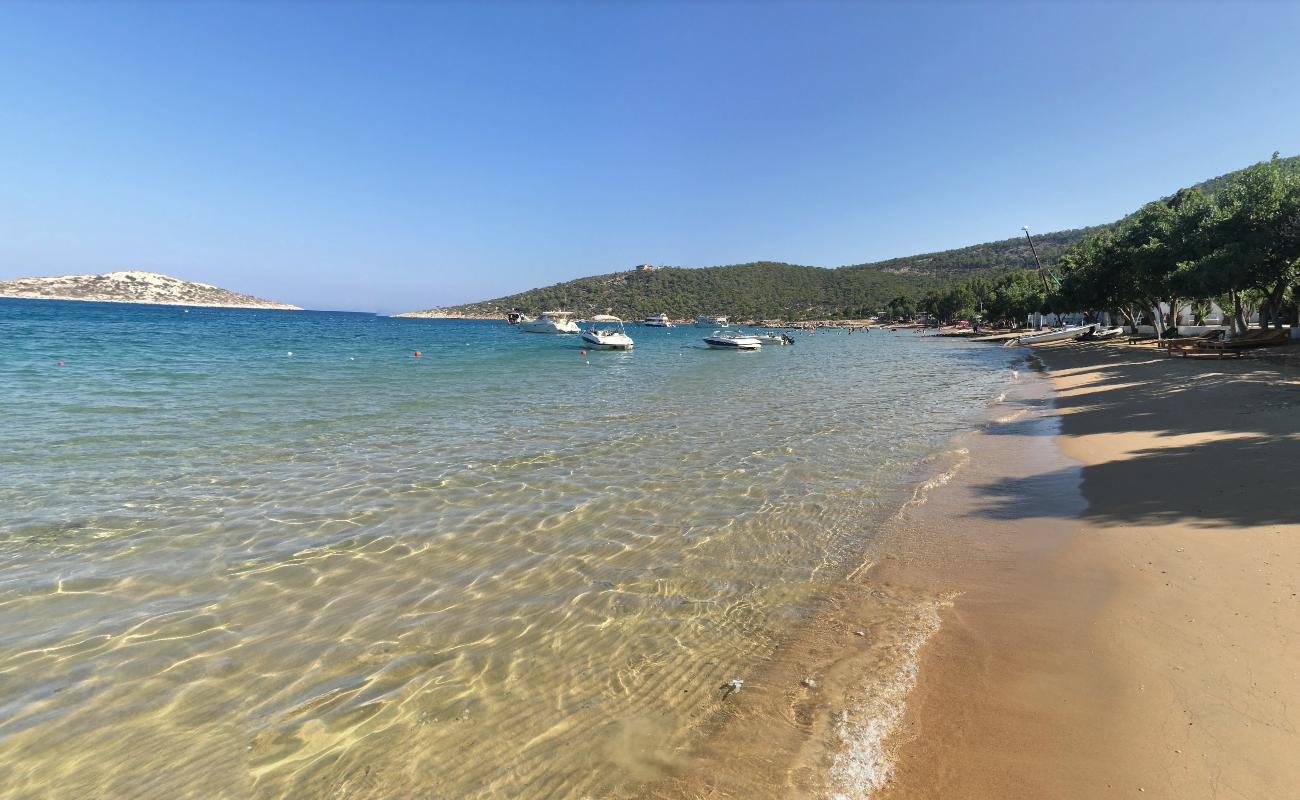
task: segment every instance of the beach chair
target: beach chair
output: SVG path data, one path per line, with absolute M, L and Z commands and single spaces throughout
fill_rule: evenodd
M 1251 331 L 1240 337 L 1225 340 L 1203 342 L 1181 350 L 1181 355 L 1215 353 L 1221 358 L 1230 353 L 1239 356 L 1248 349 L 1284 345 L 1292 341 L 1289 328 Z

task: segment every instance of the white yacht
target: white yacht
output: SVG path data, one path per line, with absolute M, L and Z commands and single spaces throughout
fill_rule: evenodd
M 570 312 L 562 311 L 548 311 L 542 313 L 538 319 L 521 321 L 517 325 L 522 332 L 548 334 L 580 334 L 580 329 Z
M 715 328 L 725 328 L 728 324 L 728 318 L 724 316 L 701 316 L 696 318 L 695 323 L 696 327 Z
M 663 327 L 665 328 L 674 326 L 666 314 L 660 313 L 660 314 L 648 316 L 643 319 L 642 324 L 648 327 Z
M 712 349 L 742 350 L 761 350 L 762 343 L 758 337 L 744 334 L 740 331 L 732 332 L 716 330 L 709 336 L 704 337 L 703 341 Z
M 622 320 L 615 316 L 602 314 L 592 317 L 592 325 L 581 333 L 581 338 L 590 347 L 594 349 L 619 350 L 630 350 L 633 346 L 633 340 L 625 332 Z M 597 327 L 603 323 L 606 327 Z

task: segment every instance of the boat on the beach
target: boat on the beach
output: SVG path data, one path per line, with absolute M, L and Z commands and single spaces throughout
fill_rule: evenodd
M 1074 339 L 1092 331 L 1099 326 L 1094 323 L 1080 326 L 1071 326 L 1042 333 L 1019 337 L 1019 343 L 1025 345 L 1032 345 Z
M 795 342 L 794 338 L 788 335 L 775 332 L 770 332 L 766 333 L 761 333 L 756 336 L 761 344 L 780 346 L 793 345 Z
M 519 329 L 524 332 L 546 334 L 580 334 L 580 329 L 570 312 L 562 311 L 548 311 L 542 313 L 539 318 L 532 320 L 525 319 L 519 323 Z
M 1094 330 L 1082 337 L 1089 340 L 1103 340 L 1118 337 L 1124 333 L 1124 328 L 1119 326 L 1111 327 L 1102 327 L 1098 326 Z
M 698 316 L 695 321 L 695 326 L 709 328 L 723 328 L 727 326 L 728 322 L 728 318 L 724 316 Z
M 744 334 L 739 331 L 733 333 L 716 329 L 712 334 L 702 339 L 710 349 L 742 350 L 756 350 L 761 349 L 762 343 L 758 337 Z
M 673 324 L 666 314 L 660 313 L 661 314 L 647 316 L 642 320 L 642 324 L 648 327 L 673 327 Z
M 581 333 L 581 338 L 590 347 L 594 349 L 617 350 L 628 350 L 632 349 L 634 342 L 626 333 L 621 319 L 611 315 L 597 315 L 592 318 L 592 325 Z M 607 324 L 604 328 L 596 326 L 602 323 Z

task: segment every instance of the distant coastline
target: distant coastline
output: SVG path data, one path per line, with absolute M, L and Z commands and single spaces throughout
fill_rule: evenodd
M 428 310 L 402 313 L 391 315 L 395 318 L 447 319 L 458 320 L 503 320 L 504 314 L 500 313 L 470 313 L 453 311 L 445 309 L 430 309 Z

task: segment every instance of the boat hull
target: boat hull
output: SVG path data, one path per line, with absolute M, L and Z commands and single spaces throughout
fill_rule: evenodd
M 581 330 L 576 323 L 571 321 L 560 323 L 549 320 L 535 320 L 518 323 L 519 331 L 530 333 L 560 335 L 578 334 Z
M 600 337 L 584 331 L 581 336 L 584 343 L 591 349 L 610 350 L 629 350 L 633 348 L 634 344 L 631 338 L 621 334 L 612 336 Z
M 1025 345 L 1030 345 L 1069 340 L 1083 335 L 1098 327 L 1094 324 L 1068 328 L 1061 330 L 1021 337 L 1019 343 Z
M 708 347 L 712 349 L 729 350 L 757 350 L 761 349 L 761 343 L 757 338 L 751 337 L 728 338 L 718 337 L 705 337 L 703 340 Z

